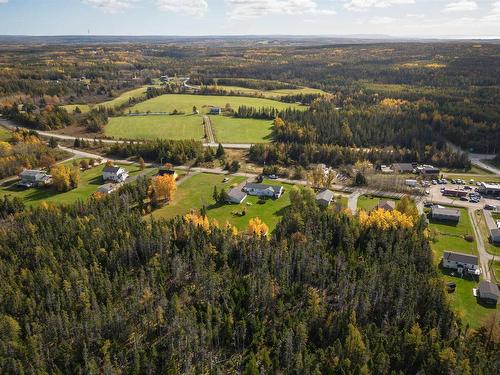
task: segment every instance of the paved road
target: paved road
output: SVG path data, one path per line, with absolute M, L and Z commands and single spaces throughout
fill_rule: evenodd
M 470 154 L 469 157 L 471 161 L 472 164 L 477 166 L 483 169 L 488 171 L 493 174 L 497 176 L 500 176 L 500 169 L 494 167 L 482 161 L 485 160 L 489 160 L 493 159 L 497 155 L 477 154 Z
M 483 237 L 481 235 L 479 228 L 479 224 L 478 224 L 474 209 L 470 208 L 469 207 L 468 212 L 473 228 L 477 246 L 478 253 L 479 255 L 480 265 L 482 269 L 484 279 L 491 282 L 490 267 L 489 263 L 493 259 L 493 255 L 489 254 L 486 250 L 484 243 Z

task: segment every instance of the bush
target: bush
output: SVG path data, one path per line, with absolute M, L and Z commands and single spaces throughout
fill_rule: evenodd
M 472 235 L 468 234 L 466 234 L 465 236 L 464 234 L 464 239 L 469 242 L 473 242 L 474 241 L 474 237 Z

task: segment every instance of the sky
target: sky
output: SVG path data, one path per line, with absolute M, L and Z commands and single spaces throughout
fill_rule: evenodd
M 500 37 L 500 0 L 0 0 L 0 35 L 242 35 L 350 35 L 354 34 L 383 35 L 410 37 Z

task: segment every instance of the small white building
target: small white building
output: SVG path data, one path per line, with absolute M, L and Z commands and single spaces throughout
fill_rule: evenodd
M 458 271 L 458 273 L 466 273 L 471 274 L 477 276 L 481 273 L 479 265 L 478 257 L 473 255 L 455 252 L 449 251 L 444 251 L 442 263 L 444 268 L 452 269 Z
M 413 187 L 412 188 L 417 186 L 417 180 L 411 179 L 406 179 L 405 181 L 405 185 L 409 187 Z
M 227 203 L 240 204 L 247 198 L 247 193 L 243 191 L 242 190 L 241 186 L 238 186 L 233 188 L 228 192 L 226 200 Z
M 117 166 L 106 166 L 103 170 L 103 181 L 123 182 L 129 177 L 128 173 L 124 168 Z

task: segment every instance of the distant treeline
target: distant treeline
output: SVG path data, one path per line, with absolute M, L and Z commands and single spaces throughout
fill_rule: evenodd
M 376 165 L 398 162 L 410 162 L 429 163 L 439 167 L 445 167 L 461 169 L 470 169 L 470 162 L 467 153 L 457 153 L 447 148 L 442 149 L 434 145 L 427 145 L 417 148 L 400 148 L 390 147 L 363 149 L 326 144 L 308 143 L 277 143 L 273 144 L 260 144 L 252 145 L 249 151 L 250 160 L 259 164 L 272 165 L 277 164 L 286 166 L 296 164 L 306 167 L 312 163 L 324 163 L 333 167 L 338 167 L 344 165 L 351 165 L 360 160 L 367 160 Z

